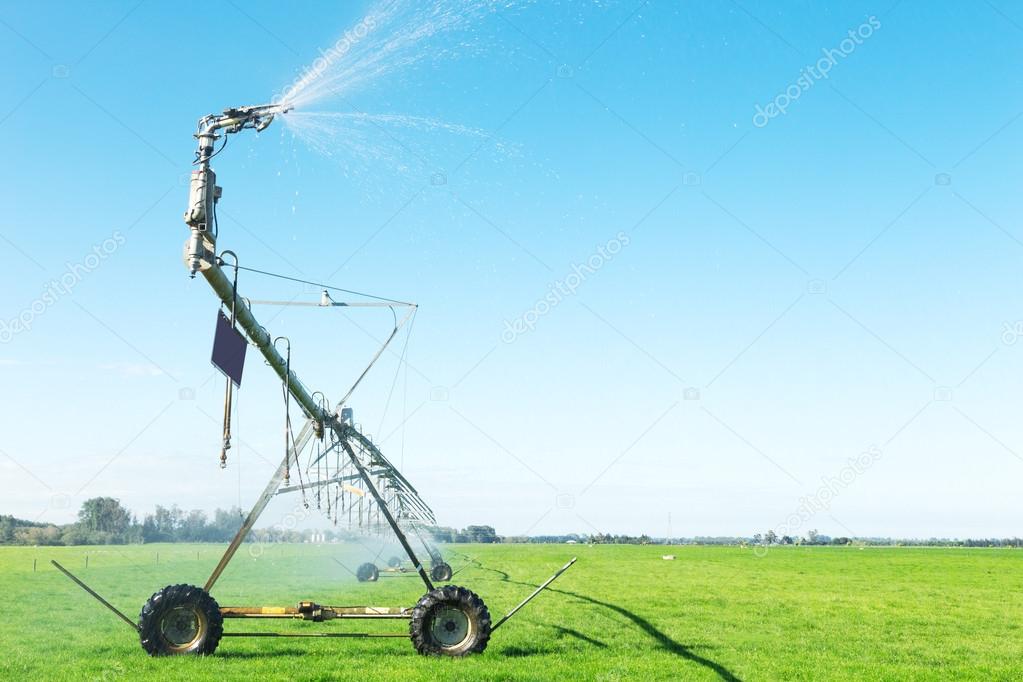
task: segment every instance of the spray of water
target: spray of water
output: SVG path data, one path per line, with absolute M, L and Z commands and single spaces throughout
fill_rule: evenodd
M 417 65 L 455 59 L 477 53 L 490 46 L 480 27 L 487 17 L 533 0 L 378 0 L 360 20 L 346 30 L 334 44 L 318 50 L 319 56 L 273 98 L 276 103 L 294 109 L 282 118 L 293 135 L 314 150 L 338 163 L 348 178 L 365 179 L 383 172 L 421 178 L 434 174 L 441 159 L 460 142 L 481 146 L 479 138 L 488 138 L 482 130 L 429 118 L 395 113 L 365 113 L 356 108 L 354 98 L 406 74 Z M 506 156 L 510 148 L 493 139 L 487 150 Z M 309 111 L 312 106 L 329 108 L 334 111 Z
M 435 132 L 443 132 L 474 137 L 485 137 L 485 132 L 478 129 L 428 118 L 401 114 L 373 114 L 361 112 L 294 112 L 288 114 L 289 124 L 298 136 L 312 142 L 317 139 L 329 139 L 333 142 L 344 142 L 343 136 L 355 139 L 365 137 L 367 130 L 377 131 L 385 135 L 389 134 L 387 128 L 402 128 L 430 133 Z M 396 144 L 403 144 L 395 139 Z
M 313 150 L 340 163 L 347 177 L 359 177 L 369 169 L 378 168 L 421 175 L 430 171 L 437 156 L 445 146 L 440 136 L 456 136 L 462 139 L 486 139 L 486 133 L 481 130 L 428 118 L 399 114 L 382 114 L 331 112 L 292 112 L 285 117 L 291 132 Z
M 329 48 L 320 50 L 320 56 L 275 98 L 279 103 L 299 109 L 306 109 L 312 104 L 350 96 L 380 81 L 385 76 L 399 72 L 425 60 L 436 61 L 455 58 L 472 52 L 478 48 L 471 32 L 485 16 L 523 3 L 519 0 L 379 0 L 362 19 L 349 29 Z

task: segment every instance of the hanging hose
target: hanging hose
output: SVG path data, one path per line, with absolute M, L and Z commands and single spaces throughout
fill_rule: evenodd
M 285 409 L 284 432 L 285 458 L 285 466 L 284 485 L 290 484 L 291 451 L 293 440 L 291 432 L 290 415 L 290 399 L 291 395 L 290 386 L 291 373 L 290 366 L 290 357 L 291 351 L 290 340 L 285 337 L 278 337 L 273 340 L 273 344 L 276 349 L 277 342 L 283 339 L 287 343 L 285 363 L 286 369 L 283 387 Z
M 318 443 L 314 448 L 314 452 L 316 455 L 316 460 L 317 464 L 316 475 L 317 481 L 322 481 L 324 479 L 321 473 L 321 467 L 320 456 L 322 452 L 322 446 Z M 321 503 L 321 485 L 316 485 L 316 506 L 317 510 L 322 510 Z M 328 509 L 328 517 L 329 515 L 329 507 Z
M 309 456 L 316 456 L 317 470 L 316 480 L 319 481 L 327 480 L 320 473 L 321 469 L 320 460 L 324 458 L 324 440 L 326 429 L 321 427 L 318 431 L 314 429 L 314 435 L 317 439 L 317 444 Z M 324 394 L 320 391 L 315 391 L 311 395 L 315 400 L 318 395 L 321 414 L 327 415 L 330 411 L 329 406 L 329 402 Z M 309 504 L 306 498 L 305 487 L 302 481 L 302 471 L 300 466 L 298 469 L 300 483 L 302 487 L 303 503 L 305 508 L 309 509 Z M 316 484 L 316 499 L 317 509 L 321 511 L 321 484 Z M 329 467 L 324 464 L 324 470 L 327 476 L 329 476 Z M 309 463 L 306 468 L 307 474 L 311 469 L 311 463 Z M 329 516 L 329 497 L 328 499 L 328 518 Z
M 225 378 L 225 398 L 223 422 L 222 449 L 220 457 L 220 468 L 225 469 L 227 465 L 227 450 L 231 449 L 231 415 L 233 396 L 233 384 L 230 377 Z M 239 265 L 237 256 L 234 252 L 227 250 L 221 254 L 221 262 L 224 255 L 230 254 L 234 260 L 234 275 L 232 285 L 233 295 L 230 312 L 230 321 L 232 330 L 236 330 L 236 317 L 238 282 Z
M 225 469 L 227 465 L 227 452 L 231 447 L 231 415 L 232 393 L 232 386 L 231 379 L 227 377 L 226 381 L 223 425 L 222 448 L 220 459 L 220 468 Z
M 236 466 L 237 476 L 237 495 L 238 499 L 237 506 L 240 516 L 244 518 L 241 511 L 242 507 L 242 451 L 239 447 L 236 457 L 237 462 Z M 240 400 L 236 397 L 233 402 L 235 411 L 234 420 L 235 425 L 240 425 Z
M 274 339 L 272 344 L 276 347 L 278 341 L 283 340 L 287 343 L 285 362 L 285 377 L 282 387 L 285 409 L 284 431 L 285 457 L 284 461 L 285 471 L 283 481 L 285 485 L 290 484 L 290 473 L 292 462 L 292 452 L 294 452 L 296 473 L 299 479 L 299 489 L 301 490 L 304 507 L 308 509 L 309 505 L 306 495 L 305 485 L 302 479 L 302 468 L 298 460 L 299 453 L 297 443 L 293 432 L 290 414 L 291 382 L 290 358 L 291 352 L 290 340 L 282 336 Z

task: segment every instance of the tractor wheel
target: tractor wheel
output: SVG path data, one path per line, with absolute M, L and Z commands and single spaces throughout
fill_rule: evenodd
M 439 582 L 445 582 L 451 580 L 453 573 L 451 567 L 445 562 L 441 561 L 432 565 L 431 575 L 432 579 Z
M 141 610 L 138 623 L 141 644 L 145 651 L 152 656 L 192 654 L 197 655 L 213 654 L 223 634 L 223 620 L 218 603 L 202 588 L 184 584 L 165 587 L 152 595 Z
M 431 591 L 422 597 L 414 608 L 410 625 L 410 634 L 415 649 L 422 655 L 442 655 L 459 657 L 485 650 L 490 637 L 491 625 L 490 615 L 483 601 L 474 592 L 462 587 L 448 585 Z
M 396 556 L 392 556 L 387 562 L 389 567 L 394 568 L 398 568 L 402 563 L 402 559 Z
M 361 582 L 374 582 L 378 580 L 379 572 L 376 566 L 370 561 L 359 566 L 356 573 L 357 579 Z

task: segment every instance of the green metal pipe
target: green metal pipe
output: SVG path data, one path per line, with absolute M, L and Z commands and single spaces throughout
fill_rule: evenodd
M 248 338 L 259 350 L 270 366 L 284 383 L 289 386 L 292 397 L 299 403 L 307 417 L 321 424 L 330 417 L 308 391 L 298 378 L 294 371 L 289 371 L 286 361 L 273 345 L 271 335 L 258 322 L 240 295 L 236 295 L 232 282 L 217 263 L 199 270 L 221 300 L 230 309 L 235 306 L 235 317 L 237 322 L 244 330 Z

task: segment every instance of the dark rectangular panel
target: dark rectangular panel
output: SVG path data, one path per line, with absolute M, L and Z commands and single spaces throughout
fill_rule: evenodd
M 214 343 L 211 361 L 214 366 L 231 379 L 235 387 L 240 387 L 244 365 L 245 353 L 248 345 L 245 338 L 240 332 L 233 328 L 230 321 L 221 310 L 218 314 Z

